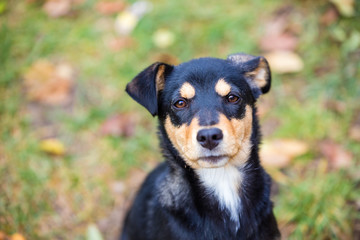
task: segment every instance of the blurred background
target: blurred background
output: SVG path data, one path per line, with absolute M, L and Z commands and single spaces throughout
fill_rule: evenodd
M 272 198 L 275 204 L 275 213 L 284 239 L 360 239 L 360 157 L 360 3 L 355 0 L 291 0 L 217 1 L 213 0 L 153 1 L 115 0 L 0 0 L 0 240 L 49 239 L 83 239 L 90 240 L 115 239 L 121 226 L 122 219 L 134 193 L 148 172 L 161 161 L 156 134 L 156 119 L 124 93 L 125 85 L 141 70 L 156 61 L 176 64 L 198 57 L 209 56 L 223 58 L 232 53 L 241 52 L 265 56 L 270 63 L 273 74 L 273 84 L 270 93 L 261 97 L 258 105 L 263 134 L 263 143 L 261 153 L 263 164 L 274 180 Z

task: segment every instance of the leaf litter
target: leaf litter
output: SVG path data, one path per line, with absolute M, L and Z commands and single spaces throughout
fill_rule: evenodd
M 74 81 L 75 75 L 74 70 L 69 64 L 65 63 L 60 63 L 56 64 L 45 59 L 41 59 L 33 63 L 28 70 L 24 73 L 24 84 L 27 98 L 31 101 L 33 101 L 47 105 L 64 105 L 69 103 L 71 99 L 71 93 L 74 86 Z

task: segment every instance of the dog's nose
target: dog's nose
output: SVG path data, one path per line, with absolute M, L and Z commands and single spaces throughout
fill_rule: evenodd
M 209 129 L 203 129 L 198 132 L 197 136 L 197 140 L 200 144 L 201 146 L 210 150 L 214 149 L 215 147 L 219 145 L 223 138 L 223 134 L 221 130 L 218 128 L 211 128 Z

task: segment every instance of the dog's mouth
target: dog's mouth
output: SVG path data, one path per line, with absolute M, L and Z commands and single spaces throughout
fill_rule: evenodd
M 201 167 L 210 168 L 214 168 L 224 166 L 228 161 L 229 157 L 225 155 L 221 155 L 217 156 L 211 156 L 201 157 L 198 159 L 198 163 Z

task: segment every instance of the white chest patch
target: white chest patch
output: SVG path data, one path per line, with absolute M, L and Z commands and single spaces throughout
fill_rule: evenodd
M 196 171 L 201 181 L 208 191 L 209 194 L 213 194 L 219 200 L 220 206 L 222 210 L 227 209 L 229 212 L 232 220 L 239 223 L 239 213 L 241 208 L 241 204 L 239 194 L 239 187 L 241 183 L 241 172 L 236 168 L 232 166 L 223 166 L 225 167 L 213 168 L 209 168 L 197 169 Z

